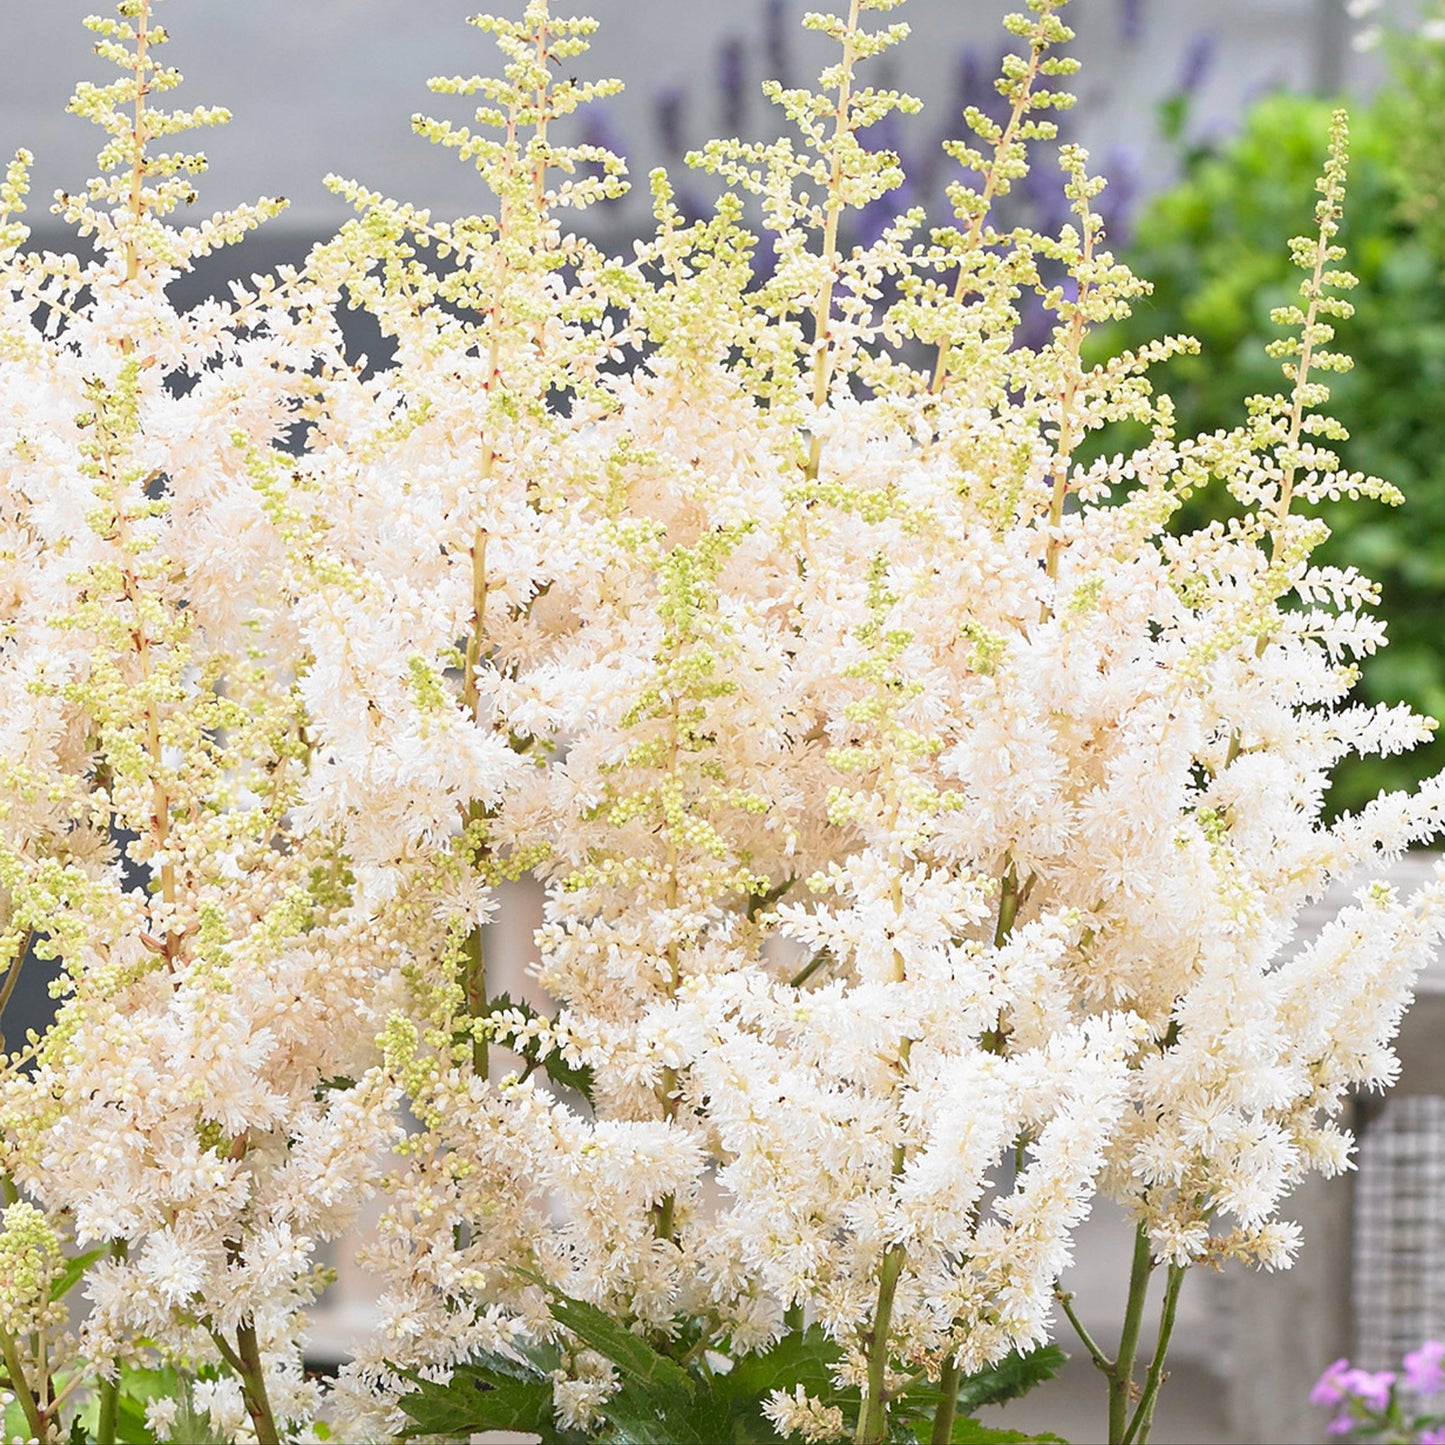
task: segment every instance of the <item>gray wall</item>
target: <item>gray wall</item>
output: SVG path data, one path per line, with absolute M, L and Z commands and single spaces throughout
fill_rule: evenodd
M 264 194 L 288 196 L 293 208 L 283 227 L 312 235 L 329 231 L 347 212 L 320 184 L 328 170 L 354 177 L 388 194 L 451 212 L 485 208 L 486 202 L 468 168 L 410 136 L 409 117 L 417 109 L 467 119 L 466 103 L 429 96 L 424 87 L 428 74 L 491 72 L 495 53 L 488 38 L 462 22 L 483 0 L 165 0 L 157 16 L 174 34 L 168 57 L 188 76 L 177 103 L 227 105 L 234 124 L 193 141 L 213 160 L 201 197 L 209 209 Z M 1065 15 L 1080 33 L 1079 134 L 1108 172 L 1156 184 L 1167 170 L 1167 156 L 1152 139 L 1154 108 L 1205 50 L 1209 52 L 1195 109 L 1196 129 L 1219 128 L 1250 94 L 1278 84 L 1368 83 L 1376 66 L 1349 51 L 1341 0 L 1076 0 Z M 628 152 L 637 178 L 660 160 L 655 112 L 659 98 L 673 92 L 688 145 L 722 129 L 760 132 L 769 122 L 756 85 L 766 68 L 765 20 L 770 0 L 577 0 L 556 10 L 595 13 L 604 27 L 578 73 L 617 75 L 630 87 L 597 123 Z M 33 225 L 57 187 L 77 188 L 90 173 L 96 143 L 91 128 L 63 111 L 74 80 L 108 78 L 79 22 L 88 11 L 109 11 L 107 0 L 0 0 L 0 158 L 22 144 L 38 154 Z M 986 86 L 1004 38 L 998 21 L 1021 0 L 916 0 L 883 19 L 907 19 L 915 35 L 897 56 L 892 80 L 924 96 L 927 110 L 900 135 L 906 150 L 934 154 L 937 138 L 953 129 L 960 63 L 971 54 Z M 796 18 L 822 0 L 774 0 L 784 17 L 796 84 L 832 58 L 829 46 L 796 30 Z M 728 41 L 735 42 L 747 105 L 731 116 L 718 82 Z M 493 0 L 490 8 L 515 13 L 521 0 Z M 1397 13 L 1412 0 L 1390 0 Z

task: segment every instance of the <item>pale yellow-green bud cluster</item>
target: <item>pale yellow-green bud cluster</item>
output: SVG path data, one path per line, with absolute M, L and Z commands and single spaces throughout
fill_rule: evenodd
M 51 1287 L 62 1265 L 62 1254 L 59 1241 L 45 1214 L 27 1201 L 18 1201 L 6 1207 L 0 1219 L 0 1329 L 12 1336 L 20 1336 L 53 1323 L 50 1301 Z

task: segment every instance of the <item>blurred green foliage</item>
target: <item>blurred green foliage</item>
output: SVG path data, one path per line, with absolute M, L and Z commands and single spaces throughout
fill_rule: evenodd
M 1390 646 L 1365 662 L 1358 695 L 1367 702 L 1405 702 L 1435 718 L 1445 718 L 1445 206 L 1445 147 L 1440 146 L 1440 117 L 1445 116 L 1445 45 L 1414 36 L 1396 42 L 1392 82 L 1370 103 L 1352 105 L 1350 186 L 1343 235 L 1348 265 L 1360 278 L 1354 318 L 1339 325 L 1339 348 L 1355 356 L 1355 370 L 1334 378 L 1332 412 L 1351 433 L 1340 454 L 1347 468 L 1382 477 L 1403 489 L 1408 503 L 1397 511 L 1369 501 L 1333 503 L 1322 512 L 1335 532 L 1316 560 L 1356 566 L 1381 584 Z M 1098 357 L 1161 335 L 1183 333 L 1199 338 L 1202 354 L 1178 357 L 1154 371 L 1155 385 L 1176 398 L 1181 436 L 1237 425 L 1245 395 L 1280 390 L 1284 381 L 1264 349 L 1276 333 L 1269 311 L 1295 300 L 1299 278 L 1288 254 L 1289 237 L 1308 231 L 1333 102 L 1280 92 L 1257 101 L 1237 134 L 1217 146 L 1185 150 L 1181 181 L 1143 207 L 1124 259 L 1156 287 L 1130 317 L 1095 336 Z M 1354 809 L 1384 788 L 1404 788 L 1445 767 L 1445 738 L 1404 756 L 1342 763 L 1329 799 L 1333 810 Z M 1177 524 L 1188 530 L 1222 513 L 1214 499 L 1189 504 Z M 1136 439 L 1114 426 L 1094 440 L 1094 454 L 1125 449 Z

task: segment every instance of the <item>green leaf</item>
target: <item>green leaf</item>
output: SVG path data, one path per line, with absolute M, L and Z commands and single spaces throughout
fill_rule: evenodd
M 116 1423 L 116 1439 L 119 1445 L 155 1445 L 155 1437 L 147 1424 L 144 1401 L 123 1393 L 118 1401 Z
M 488 1362 L 458 1366 L 446 1384 L 429 1381 L 410 1371 L 399 1372 L 417 1388 L 398 1401 L 401 1407 L 416 1426 L 403 1432 L 406 1439 L 427 1436 L 462 1437 L 488 1430 L 515 1430 L 540 1434 L 548 1445 L 565 1438 L 557 1432 L 553 1416 L 551 1380 L 529 1375 L 523 1377 L 510 1362 L 500 1369 L 498 1357 L 488 1357 Z
M 1057 1376 L 1068 1357 L 1056 1345 L 1046 1345 L 1024 1354 L 1014 1352 L 994 1366 L 965 1378 L 960 1385 L 957 1408 L 960 1413 L 970 1415 L 980 1408 L 989 1405 L 1000 1405 L 1024 1395 L 1041 1383 Z
M 784 1336 L 765 1352 L 744 1355 L 737 1359 L 731 1371 L 717 1379 L 715 1389 L 722 1395 L 732 1397 L 744 1394 L 759 1398 L 774 1390 L 792 1391 L 800 1383 L 810 1395 L 821 1397 L 835 1393 L 832 1370 L 842 1357 L 842 1348 L 816 1323 L 803 1332 L 794 1332 Z
M 694 1397 L 666 1394 L 628 1382 L 603 1407 L 604 1416 L 616 1433 L 607 1437 L 621 1445 L 724 1445 L 734 1439 L 726 1409 L 705 1391 Z
M 733 1438 L 727 1406 L 709 1389 L 697 1390 L 698 1383 L 682 1366 L 662 1354 L 595 1305 L 550 1291 L 547 1305 L 554 1318 L 584 1344 L 614 1363 L 622 1377 L 621 1387 L 602 1409 L 613 1433 L 603 1437 L 623 1445 L 718 1445 Z
M 573 1090 L 582 1096 L 590 1107 L 594 1104 L 593 1090 L 596 1076 L 589 1065 L 574 1066 L 569 1064 L 561 1054 L 554 1051 L 543 1058 L 539 1058 L 539 1044 L 534 1040 L 520 1045 L 515 1042 L 505 1044 L 527 1061 L 530 1072 L 540 1067 L 548 1078 L 561 1087 Z M 539 1012 L 524 1000 L 513 1000 L 509 994 L 503 993 L 491 999 L 488 1006 L 490 1014 L 497 1015 L 516 1010 L 529 1020 L 540 1017 Z
M 49 1298 L 52 1303 L 62 1299 L 82 1277 L 89 1266 L 108 1252 L 107 1247 L 103 1246 L 67 1260 L 64 1268 L 52 1281 Z
M 595 1081 L 594 1071 L 590 1065 L 571 1066 L 560 1053 L 552 1052 L 544 1059 L 541 1066 L 548 1078 L 560 1086 L 574 1090 L 583 1097 L 590 1107 L 594 1104 L 593 1092 Z
M 949 1445 L 1068 1445 L 1062 1438 L 1052 1434 L 1030 1435 L 1014 1430 L 988 1426 L 971 1417 L 960 1416 L 955 1418 L 953 1429 L 949 1437 Z M 920 1425 L 917 1438 L 926 1445 L 931 1439 L 931 1426 Z
M 603 1355 L 619 1368 L 625 1378 L 649 1391 L 691 1399 L 694 1387 L 693 1379 L 680 1365 L 662 1355 L 638 1335 L 627 1329 L 595 1305 L 554 1292 L 549 1294 L 548 1307 L 554 1318 L 590 1348 Z
M 175 1398 L 181 1403 L 173 1435 L 175 1439 L 206 1445 L 214 1439 L 207 1420 L 203 1423 L 194 1420 L 189 1404 L 190 1384 L 174 1367 L 151 1368 L 126 1365 L 121 1367 L 120 1388 L 116 1414 L 116 1440 L 119 1445 L 155 1445 L 155 1436 L 146 1422 L 145 1406 L 150 1400 Z M 74 1419 L 83 1439 L 94 1439 L 98 1431 L 100 1405 L 99 1392 L 92 1392 L 90 1399 Z
M 1036 1438 L 1047 1441 L 1057 1437 L 1032 1437 L 982 1424 L 971 1417 L 980 1407 L 1001 1405 L 1023 1395 L 1042 1382 L 1055 1376 L 1068 1357 L 1054 1345 L 1048 1345 L 1024 1354 L 1014 1352 L 994 1366 L 963 1379 L 958 1389 L 954 1433 L 949 1437 L 952 1445 L 986 1445 L 990 1442 L 1019 1442 Z M 932 1438 L 932 1423 L 944 1398 L 938 1384 L 923 1380 L 909 1387 L 896 1403 L 895 1409 L 900 1418 L 905 1418 L 917 1439 L 928 1443 Z
M 775 1431 L 762 1412 L 762 1403 L 773 1390 L 791 1394 L 799 1384 L 811 1396 L 857 1414 L 858 1390 L 839 1390 L 833 1382 L 833 1368 L 842 1357 L 841 1347 L 817 1324 L 804 1331 L 788 1333 L 765 1352 L 740 1356 L 727 1374 L 718 1376 L 711 1386 L 714 1397 L 727 1408 L 731 1433 L 729 1438 L 738 1445 L 770 1445 L 777 1440 Z

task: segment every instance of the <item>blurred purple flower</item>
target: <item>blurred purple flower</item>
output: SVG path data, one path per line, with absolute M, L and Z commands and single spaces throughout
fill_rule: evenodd
M 696 219 L 707 211 L 687 179 L 691 174 L 682 163 L 688 148 L 686 133 L 687 94 L 679 88 L 667 87 L 655 92 L 652 103 L 652 115 L 654 134 L 662 153 L 662 159 L 673 172 L 674 198 L 682 218 L 688 222 Z
M 1418 1445 L 1445 1445 L 1445 1426 L 1425 1430 L 1420 1434 Z
M 791 40 L 793 32 L 793 23 L 786 11 L 787 0 L 767 0 L 764 21 L 764 48 L 767 78 L 776 80 L 786 88 L 791 84 Z
M 736 135 L 742 131 L 746 104 L 746 47 L 743 39 L 736 35 L 725 38 L 719 52 L 717 76 L 719 93 L 722 101 L 721 122 L 723 134 Z
M 584 143 L 605 149 L 625 158 L 629 148 L 619 132 L 608 109 L 593 106 L 587 111 L 582 138 Z M 580 173 L 600 179 L 605 174 L 605 167 L 601 162 L 586 164 Z
M 1145 35 L 1145 7 L 1144 0 L 1119 0 L 1118 17 L 1118 28 L 1120 39 L 1127 45 L 1136 45 Z
M 1177 92 L 1186 95 L 1193 95 L 1203 86 L 1215 64 L 1218 48 L 1218 37 L 1215 32 L 1202 30 L 1195 33 L 1186 49 L 1176 88 Z
M 1057 183 L 1055 175 L 1038 166 L 1031 168 L 1019 184 L 1017 193 L 1027 201 L 1029 209 L 1029 224 L 1045 234 L 1056 234 L 1070 219 L 1070 204 Z
M 753 275 L 756 284 L 762 284 L 771 279 L 776 272 L 778 261 L 777 234 L 765 228 L 758 233 L 758 242 L 753 255 Z
M 653 101 L 653 118 L 656 137 L 665 156 L 670 160 L 675 160 L 683 155 L 687 148 L 684 134 L 685 92 L 677 87 L 668 87 L 656 92 Z
M 1445 1388 L 1445 1368 L 1441 1367 L 1445 1359 L 1445 1342 L 1428 1340 L 1418 1349 L 1405 1355 L 1403 1361 L 1405 1386 L 1412 1391 L 1421 1394 L 1433 1394 Z
M 960 116 L 969 106 L 974 106 L 991 117 L 1001 122 L 1007 118 L 1008 104 L 996 89 L 994 82 L 1002 63 L 1002 50 L 986 57 L 973 45 L 960 49 L 955 66 L 953 92 L 948 111 L 950 117 Z M 953 123 L 950 118 L 950 137 L 954 134 Z
M 1117 246 L 1127 245 L 1131 236 L 1135 215 L 1141 195 L 1141 166 L 1138 153 L 1131 148 L 1118 147 L 1110 151 L 1104 172 L 1110 179 L 1110 184 L 1097 203 L 1098 208 L 1104 219 L 1107 232 Z

